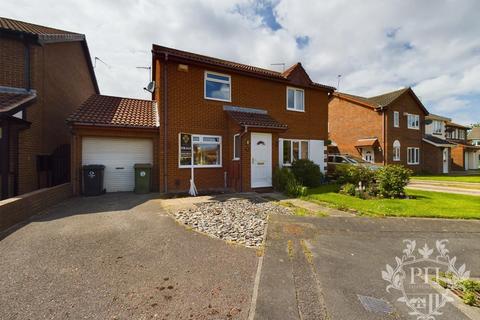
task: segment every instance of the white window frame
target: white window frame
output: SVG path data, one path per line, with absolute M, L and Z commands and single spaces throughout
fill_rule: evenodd
M 232 89 L 231 76 L 229 75 L 216 72 L 209 71 L 205 71 L 204 74 L 204 99 L 209 100 L 220 101 L 227 102 L 231 102 L 232 93 Z M 206 86 L 207 81 L 215 82 L 229 85 L 229 98 L 227 99 L 221 99 L 217 98 L 207 97 L 207 93 L 206 90 L 207 84 Z M 230 80 L 227 81 L 216 79 L 207 78 L 208 73 L 209 74 L 216 75 L 224 77 L 226 77 Z
M 195 168 L 220 168 L 223 166 L 222 161 L 223 156 L 222 140 L 222 136 L 218 135 L 213 135 L 193 134 L 191 135 L 192 143 L 192 164 L 190 165 L 182 165 L 180 164 L 181 152 L 181 134 L 179 134 L 178 151 L 178 162 L 179 168 L 191 168 L 192 166 Z M 212 144 L 214 143 L 219 144 L 220 148 L 220 153 L 219 155 L 220 159 L 219 164 L 211 165 L 194 165 L 194 157 L 193 152 L 194 140 L 193 142 L 194 137 L 199 138 L 201 142 L 203 142 L 203 138 L 219 138 L 219 142 L 204 142 L 204 144 Z
M 309 159 L 310 155 L 310 149 L 309 140 L 303 139 L 282 139 L 281 149 L 282 153 L 282 161 L 281 166 L 287 166 L 285 167 L 291 166 L 293 161 L 294 161 L 293 152 L 293 143 L 298 141 L 299 145 L 299 159 L 303 159 L 305 158 L 301 158 L 302 152 L 302 142 L 306 142 L 308 150 L 307 151 L 307 157 L 304 159 Z M 284 142 L 286 141 L 290 143 L 290 158 L 291 162 L 289 163 L 284 163 L 285 159 L 283 158 L 283 154 Z
M 407 117 L 407 123 L 408 129 L 412 129 L 419 130 L 420 128 L 420 116 L 415 114 L 408 114 Z M 413 118 L 413 125 L 411 125 L 411 118 Z
M 401 142 L 400 144 L 399 140 L 395 140 L 393 144 L 393 161 L 401 161 Z
M 443 128 L 443 122 L 438 120 L 433 120 L 432 123 L 432 133 L 436 135 L 440 135 L 442 134 L 444 129 Z
M 287 110 L 292 111 L 301 112 L 305 112 L 305 93 L 304 89 L 297 88 L 295 87 L 287 87 L 286 90 L 286 106 Z M 294 92 L 294 107 L 292 108 L 289 107 L 288 102 L 288 96 L 289 90 L 293 90 Z M 297 91 L 300 92 L 302 92 L 302 99 L 303 109 L 298 109 L 297 105 L 297 101 L 296 96 Z
M 237 147 L 236 141 L 236 137 L 240 137 L 240 134 L 235 134 L 233 137 L 233 155 L 232 160 L 237 161 L 235 160 L 240 160 L 240 157 L 236 157 L 236 148 L 240 148 L 241 142 Z M 239 150 L 240 152 L 241 154 L 241 150 Z
M 407 164 L 410 165 L 419 165 L 420 163 L 420 148 L 416 147 L 408 147 L 407 150 Z M 413 159 L 411 159 L 411 156 L 413 156 Z
M 393 115 L 394 125 L 395 128 L 399 128 L 400 126 L 400 115 L 399 111 L 394 111 Z

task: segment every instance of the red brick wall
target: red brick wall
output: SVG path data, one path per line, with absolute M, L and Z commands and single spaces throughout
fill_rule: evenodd
M 71 196 L 71 186 L 69 182 L 65 184 L 60 185 L 50 188 L 42 189 L 16 197 L 0 201 L 0 231 L 4 230 L 24 220 L 61 201 Z
M 453 148 L 452 149 L 452 170 L 455 171 L 465 171 L 465 151 L 463 146 L 459 145 Z
M 80 42 L 68 42 L 64 43 L 48 44 L 42 46 L 30 45 L 31 67 L 31 87 L 37 91 L 37 101 L 27 108 L 27 121 L 32 123 L 30 128 L 21 132 L 19 138 L 19 195 L 46 186 L 46 174 L 37 175 L 36 166 L 36 155 L 51 154 L 59 145 L 70 143 L 70 133 L 65 121 L 68 115 L 72 113 L 85 99 L 95 92 L 81 44 Z M 16 59 L 24 59 L 22 55 Z
M 24 75 L 24 44 L 20 41 L 8 38 L 0 38 L 0 86 L 5 86 L 22 88 L 25 86 Z
M 196 186 L 200 190 L 224 188 L 224 172 L 231 172 L 230 164 L 232 157 L 233 134 L 239 132 L 239 127 L 235 128 L 228 125 L 228 116 L 223 110 L 223 105 L 230 105 L 268 110 L 269 114 L 278 121 L 288 125 L 288 130 L 272 137 L 273 161 L 275 165 L 278 161 L 278 154 L 276 150 L 279 138 L 315 139 L 322 140 L 327 140 L 328 102 L 327 91 L 305 88 L 305 112 L 286 111 L 286 84 L 269 80 L 261 79 L 212 68 L 207 68 L 190 64 L 188 72 L 177 71 L 178 63 L 171 61 L 167 64 L 168 76 L 168 152 L 167 159 L 168 191 L 172 192 L 188 190 L 190 175 L 190 169 L 178 169 L 178 134 L 182 132 L 201 134 L 218 135 L 222 136 L 222 168 L 201 168 L 195 169 Z M 232 102 L 213 101 L 204 99 L 204 74 L 206 70 L 229 74 L 232 79 Z M 243 141 L 244 150 L 242 151 L 243 163 L 242 170 L 245 190 L 250 189 L 250 152 L 247 142 L 250 136 L 245 134 Z M 157 94 L 155 99 L 159 99 L 161 131 L 161 143 L 163 143 L 163 119 L 164 115 L 161 76 L 163 66 L 157 61 L 155 78 L 157 82 Z M 163 175 L 163 159 L 162 157 L 160 170 Z M 163 156 L 163 146 L 159 156 Z
M 438 174 L 443 174 L 443 147 L 437 147 L 425 142 L 423 144 L 423 156 L 424 154 L 423 170 L 429 173 Z M 449 171 L 450 173 L 450 147 L 449 150 L 449 154 L 447 158 L 448 159 Z
M 376 112 L 371 108 L 366 106 L 362 106 L 356 103 L 335 97 L 330 100 L 328 113 L 329 119 L 329 139 L 337 145 L 339 153 L 345 153 L 357 156 L 362 156 L 355 146 L 359 139 L 370 137 L 377 137 L 380 144 L 383 148 L 383 117 L 382 113 Z M 375 162 L 378 164 L 383 164 L 383 153 L 377 151 L 375 154 Z
M 387 163 L 401 164 L 417 172 L 423 171 L 423 166 L 425 153 L 422 149 L 422 140 L 425 133 L 425 114 L 411 95 L 408 93 L 403 95 L 390 105 L 386 114 L 387 131 L 387 137 L 386 141 L 387 145 L 387 153 L 386 155 Z M 407 165 L 407 147 L 416 147 L 420 148 L 420 165 Z M 419 115 L 420 117 L 420 129 L 408 129 L 407 124 L 407 113 Z M 395 140 L 399 140 L 401 147 L 401 160 L 394 162 L 393 159 L 393 144 Z M 394 111 L 399 111 L 400 125 L 398 129 L 394 127 L 393 115 Z

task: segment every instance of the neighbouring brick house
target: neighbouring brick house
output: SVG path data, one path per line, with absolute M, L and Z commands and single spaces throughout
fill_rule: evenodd
M 113 186 L 112 181 L 118 172 L 132 167 L 135 161 L 149 162 L 153 164 L 154 177 L 153 188 L 162 192 L 188 192 L 193 164 L 196 187 L 200 190 L 228 190 L 246 191 L 272 187 L 272 171 L 276 166 L 290 165 L 294 159 L 309 158 L 324 170 L 325 148 L 324 142 L 327 138 L 328 112 L 328 101 L 335 88 L 313 82 L 299 62 L 282 73 L 160 46 L 154 44 L 152 54 L 154 88 L 153 101 L 141 101 L 142 114 L 150 114 L 148 121 L 141 120 L 130 126 L 126 118 L 120 117 L 114 121 L 114 115 L 127 112 L 119 103 L 107 103 L 107 114 L 100 127 L 95 119 L 104 117 L 94 112 L 101 104 L 98 100 L 113 98 L 92 97 L 70 119 L 74 135 L 74 143 L 77 154 L 73 172 L 75 185 L 80 188 L 80 167 L 86 163 L 107 163 L 106 183 L 107 191 L 132 190 L 132 186 L 125 181 Z M 90 151 L 90 139 L 100 139 L 106 148 L 117 139 L 118 145 L 110 150 L 110 155 Z M 149 157 L 143 158 L 125 154 L 123 145 L 138 149 L 137 156 L 148 151 Z M 128 158 L 130 162 L 118 164 L 114 157 Z M 118 98 L 126 104 L 131 103 L 132 99 Z M 119 142 L 118 133 L 123 137 Z M 87 116 L 92 111 L 93 115 Z
M 417 172 L 423 170 L 423 155 L 422 147 L 425 130 L 425 117 L 429 113 L 410 87 L 369 98 L 338 92 L 334 93 L 329 104 L 329 138 L 331 142 L 328 152 L 348 154 L 361 157 L 367 161 L 381 165 L 390 164 L 401 164 L 410 168 Z
M 430 114 L 425 117 L 425 136 L 423 140 L 424 142 L 424 171 L 432 173 L 437 173 L 446 174 L 451 172 L 451 159 L 452 149 L 456 145 L 446 140 L 446 124 L 452 120 L 438 115 Z
M 469 144 L 476 146 L 480 146 L 480 127 L 473 127 L 468 134 L 467 139 Z
M 44 187 L 55 185 L 69 180 L 70 150 L 69 152 L 70 133 L 65 121 L 68 115 L 83 101 L 98 90 L 87 44 L 84 35 L 0 17 L 0 165 L 1 169 L 0 188 L 1 199 L 28 192 Z
M 471 128 L 462 125 L 451 122 L 446 122 L 446 139 L 450 142 L 454 143 L 456 145 L 452 150 L 452 170 L 459 171 L 463 171 L 475 169 L 479 169 L 479 161 L 480 147 L 472 145 L 467 142 L 467 130 Z

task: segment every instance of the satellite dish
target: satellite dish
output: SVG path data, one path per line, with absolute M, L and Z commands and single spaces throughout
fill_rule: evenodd
M 153 93 L 155 89 L 155 81 L 153 81 L 149 83 L 144 89 L 145 90 L 151 93 Z

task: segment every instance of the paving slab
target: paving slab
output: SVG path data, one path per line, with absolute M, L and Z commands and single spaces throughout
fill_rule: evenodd
M 157 195 L 136 195 L 132 193 L 120 193 L 87 198 L 73 198 L 61 203 L 13 230 L 3 235 L 0 242 L 0 286 L 2 290 L 0 297 L 0 319 L 15 319 L 245 319 L 249 311 L 253 284 L 258 260 L 255 250 L 233 245 L 190 231 L 176 223 L 159 205 L 163 200 Z

